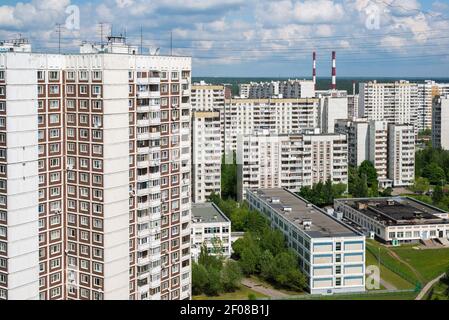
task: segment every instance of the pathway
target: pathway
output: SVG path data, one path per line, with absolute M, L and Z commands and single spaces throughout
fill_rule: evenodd
M 445 276 L 445 273 L 441 275 L 428 283 L 424 287 L 415 299 L 416 300 L 422 300 L 427 294 L 431 288 Z
M 278 290 L 270 288 L 264 287 L 262 284 L 258 283 L 251 279 L 246 278 L 242 280 L 242 284 L 247 287 L 257 292 L 267 296 L 273 299 L 283 298 L 288 297 L 288 295 Z

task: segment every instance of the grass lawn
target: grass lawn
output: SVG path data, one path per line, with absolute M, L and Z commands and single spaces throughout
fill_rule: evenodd
M 377 259 L 377 255 L 379 252 L 382 262 L 389 265 L 393 267 L 399 271 L 412 281 L 415 282 L 422 281 L 425 279 L 422 279 L 411 270 L 409 266 L 397 260 L 397 259 L 390 255 L 388 249 L 383 246 L 376 241 L 372 240 L 367 240 L 366 245 L 372 249 L 375 254 L 376 261 Z
M 257 298 L 266 298 L 268 297 L 262 294 L 261 294 L 243 286 L 240 289 L 235 292 L 231 293 L 226 293 L 216 297 L 209 297 L 204 295 L 198 296 L 193 296 L 192 300 L 249 300 L 248 297 L 250 294 L 254 294 Z
M 381 265 L 380 268 L 380 275 L 383 280 L 389 283 L 394 286 L 399 290 L 413 289 L 414 285 L 402 278 L 385 267 L 385 266 Z M 372 255 L 368 250 L 366 253 L 366 265 L 367 267 L 371 265 L 379 266 L 378 265 L 378 261 L 376 257 Z M 385 289 L 381 284 L 381 290 Z
M 410 247 L 400 247 L 391 249 L 395 252 L 405 261 L 411 264 L 421 275 L 426 282 L 428 282 L 432 280 L 448 270 L 449 268 L 449 248 L 437 249 L 417 250 Z

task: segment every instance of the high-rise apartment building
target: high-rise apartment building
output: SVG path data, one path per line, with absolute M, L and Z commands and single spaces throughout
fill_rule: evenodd
M 209 196 L 213 194 L 221 195 L 221 172 L 222 154 L 220 112 L 204 111 L 194 111 L 192 119 L 192 199 L 194 203 L 203 203 L 207 201 Z
M 445 96 L 437 97 L 434 99 L 433 108 L 432 133 L 432 142 L 434 148 L 441 148 L 449 151 L 449 94 Z
M 225 85 L 215 85 L 207 84 L 203 82 L 193 84 L 191 91 L 191 98 L 192 110 L 199 111 L 221 111 L 224 109 L 225 95 Z
M 414 178 L 414 165 L 413 167 L 415 153 L 414 136 L 414 131 L 410 133 L 411 125 L 399 125 L 389 124 L 385 121 L 369 121 L 366 119 L 354 119 L 352 120 L 338 120 L 336 126 L 336 132 L 347 135 L 348 139 L 348 153 L 349 165 L 356 167 L 361 165 L 366 160 L 372 162 L 378 173 L 379 186 L 383 188 L 393 186 L 398 187 L 413 184 Z M 413 140 L 411 144 L 410 139 Z
M 8 238 L 0 239 L 0 258 L 6 259 L 5 272 L 8 276 L 6 288 L 0 281 L 1 296 L 11 299 L 35 298 L 46 299 L 185 299 L 190 297 L 190 173 L 191 169 L 190 100 L 191 58 L 185 57 L 136 55 L 137 48 L 129 47 L 123 37 L 110 37 L 107 46 L 83 44 L 80 54 L 40 54 L 16 52 L 0 53 L 0 87 L 4 87 L 0 100 L 6 123 L 1 135 L 4 139 L 3 153 L 6 160 L 1 168 L 6 182 L 0 226 L 6 225 Z
M 224 154 L 231 154 L 237 150 L 237 140 L 238 136 L 263 131 L 279 134 L 285 134 L 298 133 L 306 129 L 311 129 L 319 127 L 318 121 L 319 103 L 319 99 L 311 98 L 304 99 L 233 99 L 225 101 L 224 120 Z
M 335 127 L 337 120 L 342 119 L 348 119 L 348 100 L 347 96 L 337 96 L 327 95 L 325 96 L 320 96 L 320 103 L 319 122 L 322 133 L 327 133 L 331 134 L 335 132 Z
M 396 187 L 409 186 L 414 184 L 415 174 L 415 131 L 413 125 L 405 125 L 389 124 L 388 129 L 388 173 L 389 179 L 393 181 L 393 185 Z
M 239 136 L 237 154 L 238 176 L 238 196 L 244 200 L 246 194 L 246 190 L 262 188 L 268 189 L 275 188 L 284 188 L 297 192 L 304 186 L 312 186 L 319 182 L 326 182 L 329 178 L 334 183 L 348 184 L 347 140 L 345 135 L 335 134 L 320 134 L 316 132 L 308 132 L 303 134 L 280 135 L 256 134 Z
M 418 88 L 417 84 L 406 81 L 400 81 L 392 83 L 380 83 L 375 81 L 366 83 L 360 83 L 359 98 L 359 117 L 366 117 L 370 120 L 385 121 L 389 123 L 402 124 L 414 124 L 417 131 L 418 127 L 417 121 L 418 103 Z
M 427 80 L 426 79 L 425 83 L 418 84 L 418 99 L 417 122 L 419 131 L 433 128 L 432 127 L 432 123 L 433 103 L 434 98 L 438 96 L 444 96 L 449 94 L 449 84 L 436 83 L 435 81 Z

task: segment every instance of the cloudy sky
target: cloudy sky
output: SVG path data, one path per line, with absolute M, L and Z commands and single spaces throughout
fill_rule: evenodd
M 99 21 L 104 23 L 104 33 L 109 34 L 112 26 L 113 34 L 126 33 L 129 44 L 140 45 L 140 31 L 142 27 L 145 51 L 160 48 L 162 55 L 170 52 L 170 34 L 173 34 L 173 53 L 183 55 L 193 55 L 194 76 L 226 76 L 311 77 L 311 54 L 316 49 L 318 56 L 318 77 L 330 77 L 331 51 L 337 50 L 339 76 L 394 77 L 449 77 L 449 0 L 181 0 L 26 0 L 22 1 L 2 0 L 0 7 L 0 39 L 11 39 L 21 35 L 31 40 L 35 51 L 58 51 L 58 38 L 55 25 L 60 22 L 65 28 L 62 35 L 62 49 L 66 52 L 75 52 L 82 40 L 100 41 Z

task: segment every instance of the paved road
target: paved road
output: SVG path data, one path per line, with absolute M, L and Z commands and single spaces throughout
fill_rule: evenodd
M 416 300 L 422 300 L 426 295 L 431 288 L 445 276 L 445 273 L 441 275 L 428 283 L 426 285 L 421 291 L 415 299 Z
M 275 289 L 267 288 L 260 284 L 250 279 L 245 279 L 241 281 L 243 285 L 257 292 L 267 296 L 273 299 L 283 298 L 288 297 L 288 295 Z

